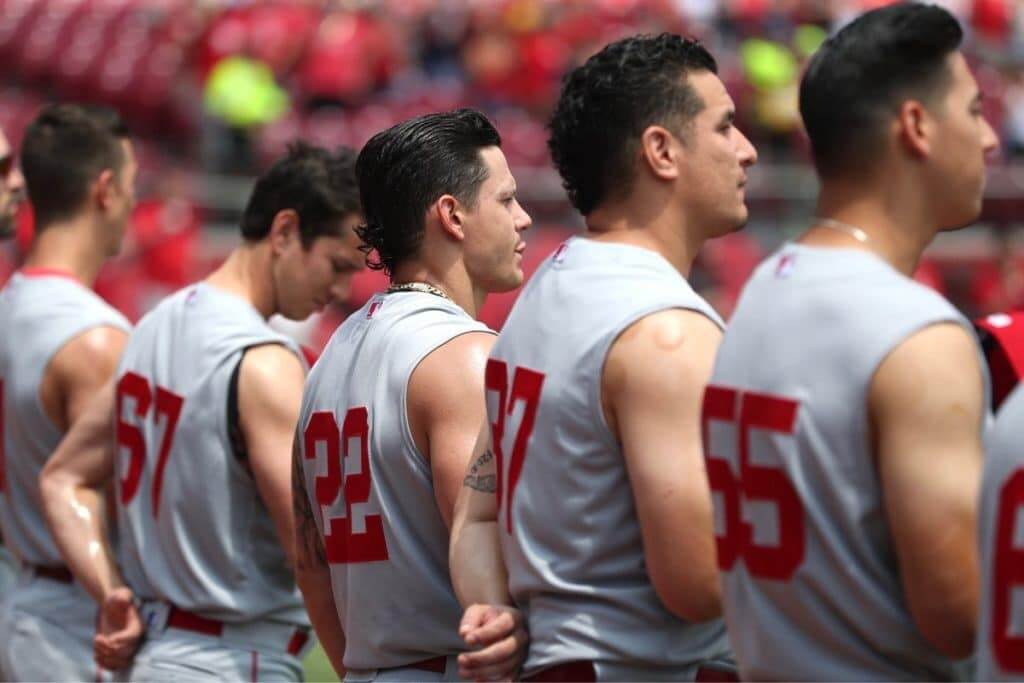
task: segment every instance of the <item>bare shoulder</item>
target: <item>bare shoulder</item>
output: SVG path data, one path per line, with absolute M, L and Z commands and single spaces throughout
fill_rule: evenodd
M 89 372 L 94 369 L 101 371 L 117 364 L 128 338 L 128 334 L 122 329 L 109 326 L 97 326 L 89 329 L 74 337 L 55 354 L 50 365 L 59 371 L 75 372 Z
M 488 356 L 496 338 L 494 334 L 483 332 L 470 332 L 456 337 L 434 350 L 423 359 L 413 372 L 409 380 L 408 397 L 410 407 L 416 406 L 426 408 L 437 405 L 448 397 L 461 398 L 467 390 L 483 390 L 483 379 Z
M 659 376 L 668 375 L 665 371 L 689 366 L 696 362 L 703 366 L 713 358 L 722 337 L 721 328 L 706 316 L 696 311 L 685 309 L 668 309 L 643 317 L 624 330 L 611 346 L 604 366 L 603 381 L 605 388 L 621 388 L 637 381 L 654 380 L 660 383 Z
M 950 322 L 930 325 L 914 333 L 893 349 L 879 365 L 872 380 L 871 395 L 874 402 L 892 403 L 894 408 L 901 406 L 906 398 L 914 397 L 916 403 L 928 398 L 927 392 L 921 390 L 926 387 L 942 388 L 942 392 L 948 396 L 965 393 L 971 396 L 982 393 L 982 372 L 977 341 L 963 325 Z
M 296 396 L 301 396 L 305 375 L 304 367 L 296 354 L 282 344 L 266 344 L 249 349 L 243 356 L 239 373 L 239 404 L 243 422 L 250 413 L 262 413 L 275 406 L 288 405 L 296 402 Z M 298 410 L 297 404 L 293 410 Z

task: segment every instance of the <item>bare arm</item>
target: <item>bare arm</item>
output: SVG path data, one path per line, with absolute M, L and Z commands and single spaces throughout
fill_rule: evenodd
M 887 515 L 899 563 L 902 583 L 910 613 L 925 639 L 938 650 L 953 658 L 969 655 L 974 645 L 979 584 L 976 536 L 977 498 L 982 466 L 983 383 L 976 344 L 964 329 L 950 323 L 925 328 L 901 344 L 880 364 L 870 387 L 869 406 L 875 433 L 877 461 Z
M 94 397 L 114 375 L 122 352 L 127 340 L 127 334 L 120 329 L 103 326 L 87 330 L 70 341 L 54 355 L 47 367 L 40 388 L 40 399 L 47 414 L 61 431 L 67 432 L 86 409 Z
M 77 337 L 56 354 L 47 369 L 41 389 L 41 399 L 47 412 L 56 424 L 65 426 L 67 434 L 40 474 L 40 495 L 41 505 L 58 548 L 75 577 L 101 606 L 94 645 L 97 662 L 106 668 L 117 669 L 128 665 L 143 634 L 131 591 L 125 586 L 117 566 L 106 525 L 114 467 L 115 380 L 113 374 L 127 338 L 125 333 L 114 328 L 102 327 L 90 330 Z
M 463 478 L 462 488 L 456 502 L 449 552 L 450 572 L 457 596 L 465 609 L 458 631 L 472 651 L 459 655 L 460 677 L 477 680 L 495 680 L 515 676 L 525 659 L 529 640 L 523 615 L 514 606 L 508 590 L 508 580 L 500 545 L 496 494 L 497 462 L 490 448 L 490 425 L 485 423 L 478 434 L 473 456 Z
M 69 567 L 86 590 L 101 604 L 113 588 L 123 585 L 110 545 L 106 528 L 106 509 L 104 493 L 113 476 L 115 387 L 113 376 L 126 340 L 124 331 L 108 327 L 90 329 L 73 339 L 54 356 L 47 368 L 41 388 L 41 401 L 54 422 L 65 427 L 66 435 L 40 474 L 41 503 L 55 541 Z
M 453 586 L 461 604 L 466 607 L 476 604 L 512 605 L 507 585 L 507 574 L 500 546 L 496 489 L 497 472 L 496 461 L 490 448 L 489 425 L 484 425 L 480 431 L 474 457 L 463 478 L 462 489 L 456 502 L 449 552 L 449 562 Z
M 429 460 L 438 508 L 446 524 L 451 528 L 454 506 L 480 433 L 487 424 L 484 383 L 484 373 L 488 354 L 496 338 L 491 334 L 473 332 L 456 337 L 427 356 L 414 371 L 409 381 L 407 404 L 410 428 L 419 451 Z
M 238 398 L 240 425 L 258 491 L 273 521 L 282 547 L 285 551 L 291 566 L 295 566 L 295 548 L 290 454 L 292 449 L 293 437 L 301 406 L 304 372 L 301 362 L 290 350 L 276 343 L 249 349 L 243 357 L 239 373 Z
M 98 394 L 94 401 L 75 423 L 48 461 L 40 476 L 40 490 L 42 507 L 57 546 L 76 579 L 98 603 L 102 603 L 114 588 L 125 585 L 116 564 L 105 525 L 105 509 L 103 505 L 103 492 L 113 475 L 114 461 L 115 381 L 111 380 Z
M 320 530 L 306 490 L 299 431 L 295 437 L 292 459 L 292 492 L 295 526 L 295 578 L 304 598 L 307 610 L 316 633 L 337 674 L 343 679 L 345 675 L 344 658 L 346 643 L 344 631 L 338 616 L 329 567 Z
M 721 615 L 721 598 L 714 537 L 712 501 L 704 465 L 701 430 L 701 401 L 721 338 L 720 329 L 704 316 L 687 310 L 671 310 L 649 315 L 628 328 L 611 347 L 602 377 L 602 397 L 608 424 L 621 441 L 642 534 L 646 564 L 657 595 L 669 611 L 689 621 L 704 621 Z

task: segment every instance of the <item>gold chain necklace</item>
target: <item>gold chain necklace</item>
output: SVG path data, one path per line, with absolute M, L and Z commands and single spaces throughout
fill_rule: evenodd
M 817 225 L 842 232 L 862 243 L 867 244 L 870 240 L 868 234 L 862 229 L 856 226 L 833 219 L 822 217 L 817 217 L 815 221 Z
M 399 283 L 390 285 L 385 293 L 407 292 L 414 291 L 431 294 L 448 300 L 452 300 L 445 292 L 437 287 L 424 282 L 410 282 L 406 283 Z

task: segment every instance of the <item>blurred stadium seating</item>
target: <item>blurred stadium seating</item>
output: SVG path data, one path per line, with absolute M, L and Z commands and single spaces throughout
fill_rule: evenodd
M 757 145 L 762 158 L 748 189 L 753 218 L 747 231 L 709 245 L 693 278 L 726 315 L 750 269 L 769 250 L 804 226 L 812 213 L 815 186 L 794 100 L 801 65 L 829 31 L 878 0 L 355 0 L 256 2 L 216 0 L 0 0 L 0 122 L 16 146 L 26 125 L 43 103 L 55 100 L 99 102 L 118 107 L 140 138 L 140 202 L 126 254 L 106 271 L 97 288 L 132 317 L 139 317 L 157 297 L 205 273 L 235 239 L 233 227 L 255 174 L 298 136 L 320 144 L 358 146 L 376 131 L 402 119 L 429 111 L 472 105 L 488 112 L 500 130 L 526 206 L 539 226 L 529 240 L 529 263 L 534 264 L 579 226 L 547 156 L 544 122 L 563 73 L 605 42 L 634 32 L 672 31 L 701 36 L 719 58 L 722 76 L 738 103 L 741 126 Z M 1003 155 L 994 162 L 982 227 L 943 237 L 929 253 L 919 276 L 945 292 L 970 315 L 1024 305 L 1024 270 L 1016 230 L 1024 200 L 1024 70 L 1024 11 L 1012 0 L 954 0 L 941 3 L 958 12 L 969 32 L 967 51 L 986 95 L 987 115 L 1003 139 Z M 18 245 L 0 248 L 0 278 L 15 265 L 31 234 L 31 217 L 25 213 Z M 363 275 L 348 306 L 355 306 L 383 280 L 376 272 Z M 484 316 L 498 326 L 514 296 L 494 297 Z M 309 334 L 316 345 L 343 311 Z

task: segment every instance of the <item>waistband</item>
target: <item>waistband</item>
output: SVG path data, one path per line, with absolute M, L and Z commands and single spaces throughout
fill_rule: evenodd
M 299 658 L 312 646 L 311 630 L 307 627 L 267 620 L 257 620 L 245 622 L 228 622 L 202 615 L 162 601 L 142 601 L 140 612 L 149 637 L 158 636 L 169 629 L 176 629 L 222 640 L 227 644 L 286 653 Z

